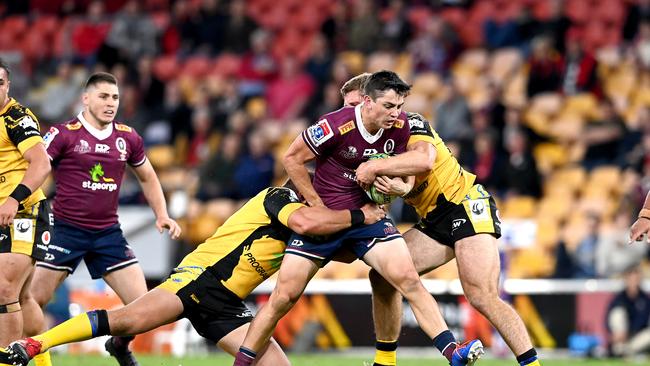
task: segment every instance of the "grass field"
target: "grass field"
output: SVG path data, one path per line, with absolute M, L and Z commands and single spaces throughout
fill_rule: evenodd
M 176 358 L 161 356 L 138 356 L 141 366 L 212 366 L 231 365 L 233 361 L 232 357 L 225 355 L 212 355 L 214 356 Z M 372 361 L 367 358 L 357 358 L 344 356 L 312 354 L 314 355 L 291 355 L 290 358 L 294 366 L 363 366 L 363 361 Z M 111 358 L 100 356 L 73 356 L 53 355 L 53 366 L 117 366 L 116 362 Z M 589 360 L 567 359 L 565 360 L 543 360 L 543 366 L 577 366 L 588 365 L 611 366 L 633 365 L 634 363 L 627 362 L 620 360 Z M 449 364 L 440 358 L 430 359 L 405 358 L 398 361 L 399 366 L 445 366 Z M 475 365 L 480 366 L 517 366 L 515 360 L 482 359 Z M 636 363 L 647 365 L 647 361 Z

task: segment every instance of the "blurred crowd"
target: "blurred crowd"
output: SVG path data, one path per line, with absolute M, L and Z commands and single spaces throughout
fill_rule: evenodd
M 414 86 L 404 108 L 425 115 L 461 162 L 499 201 L 501 217 L 510 223 L 502 242 L 509 255 L 506 265 L 509 277 L 603 278 L 619 275 L 627 267 L 641 262 L 648 271 L 648 245 L 628 245 L 627 232 L 650 186 L 650 0 L 335 0 L 113 0 L 35 0 L 0 4 L 0 54 L 13 65 L 11 94 L 34 111 L 47 131 L 48 125 L 70 119 L 78 113 L 81 85 L 89 73 L 100 70 L 112 72 L 120 81 L 121 103 L 117 119 L 135 127 L 145 139 L 149 157 L 159 173 L 173 214 L 184 223 L 186 233 L 178 255 L 204 240 L 247 198 L 285 178 L 279 159 L 295 135 L 323 114 L 341 107 L 340 86 L 351 77 L 362 72 L 392 69 Z M 122 186 L 122 203 L 144 202 L 133 177 Z M 399 202 L 392 207 L 394 218 L 405 223 L 416 221 L 413 211 Z M 346 270 L 326 271 L 321 276 L 355 276 L 363 272 L 349 265 Z M 454 276 L 453 265 L 433 274 L 438 277 Z M 529 240 L 515 240 L 517 230 L 531 231 Z

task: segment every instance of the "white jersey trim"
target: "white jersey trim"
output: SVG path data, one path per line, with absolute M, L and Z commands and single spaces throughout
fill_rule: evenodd
M 372 144 L 378 141 L 381 137 L 383 133 L 384 129 L 380 128 L 378 132 L 374 135 L 368 132 L 363 123 L 361 113 L 361 109 L 363 102 L 355 107 L 355 116 L 359 132 L 366 142 Z
M 79 112 L 77 116 L 78 119 L 89 133 L 99 140 L 104 140 L 111 136 L 113 129 L 113 123 L 109 124 L 106 128 L 101 130 L 96 128 L 89 123 L 83 116 L 83 112 Z

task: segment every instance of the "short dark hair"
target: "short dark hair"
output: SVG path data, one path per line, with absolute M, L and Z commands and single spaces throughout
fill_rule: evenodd
M 6 72 L 8 79 L 10 75 L 10 69 L 7 62 L 2 58 L 0 58 L 0 68 L 4 69 Z
M 372 74 L 367 72 L 358 75 L 350 79 L 344 83 L 340 90 L 341 96 L 344 97 L 349 93 L 356 90 L 363 91 L 365 84 L 369 78 Z
M 98 72 L 91 75 L 87 80 L 84 87 L 84 90 L 88 90 L 89 87 L 101 83 L 107 83 L 111 84 L 118 85 L 117 79 L 112 74 L 104 72 Z
M 377 72 L 370 75 L 364 86 L 363 91 L 364 94 L 370 96 L 373 100 L 382 95 L 388 90 L 394 90 L 399 96 L 406 96 L 410 93 L 411 86 L 404 82 L 395 72 L 384 70 Z

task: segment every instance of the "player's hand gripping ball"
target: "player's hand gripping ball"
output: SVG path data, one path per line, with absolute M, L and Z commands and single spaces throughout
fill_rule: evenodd
M 396 196 L 392 196 L 378 191 L 374 185 L 371 185 L 369 189 L 366 192 L 370 199 L 374 202 L 378 204 L 387 204 L 397 197 Z M 368 160 L 383 159 L 390 157 L 387 153 L 377 153 L 376 154 L 370 155 Z

